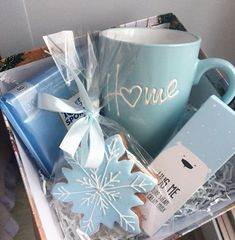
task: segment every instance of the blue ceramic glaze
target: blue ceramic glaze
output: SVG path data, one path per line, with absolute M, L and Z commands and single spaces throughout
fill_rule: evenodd
M 104 103 L 107 103 L 104 108 L 104 115 L 109 117 L 115 120 L 125 127 L 153 157 L 163 148 L 173 131 L 185 108 L 192 86 L 198 83 L 202 75 L 209 69 L 218 67 L 222 69 L 227 73 L 230 84 L 229 88 L 223 99 L 226 103 L 230 102 L 235 94 L 235 68 L 228 62 L 221 59 L 213 59 L 199 60 L 198 57 L 200 47 L 201 39 L 193 34 L 174 30 L 162 29 L 121 28 L 119 29 L 112 29 L 101 32 L 99 41 L 100 47 L 100 54 L 99 54 L 101 73 L 101 79 Z

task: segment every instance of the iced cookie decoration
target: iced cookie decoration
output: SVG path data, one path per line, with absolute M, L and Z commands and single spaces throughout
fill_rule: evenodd
M 151 164 L 150 167 L 157 171 L 160 179 L 158 184 L 155 189 L 146 195 L 147 201 L 141 208 L 141 212 L 145 220 L 141 225 L 145 232 L 151 236 L 159 230 L 166 221 L 170 219 L 174 214 L 193 194 L 199 187 L 203 185 L 208 178 L 210 170 L 204 161 L 198 157 L 199 156 L 180 142 L 176 142 L 173 146 L 167 147 L 161 152 Z
M 112 229 L 114 222 L 119 223 L 122 228 L 127 231 L 133 233 L 139 233 L 140 231 L 138 216 L 131 210 L 133 207 L 143 205 L 143 203 L 135 193 L 145 193 L 150 191 L 154 188 L 156 181 L 153 177 L 147 175 L 139 171 L 137 172 L 132 172 L 134 162 L 128 159 L 119 161 L 124 154 L 126 150 L 121 139 L 120 135 L 116 135 L 109 138 L 105 141 L 105 155 L 102 164 L 97 168 L 83 168 L 80 164 L 81 154 L 79 149 L 74 160 L 68 157 L 66 159 L 71 167 L 71 169 L 65 168 L 63 170 L 64 175 L 67 179 L 67 183 L 58 183 L 53 187 L 52 192 L 53 197 L 60 201 L 73 203 L 72 211 L 83 215 L 83 216 L 80 222 L 80 229 L 87 234 L 91 235 L 98 231 L 101 223 Z

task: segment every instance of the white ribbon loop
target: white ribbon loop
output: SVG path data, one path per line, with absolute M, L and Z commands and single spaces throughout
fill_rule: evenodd
M 92 120 L 94 122 L 90 125 L 89 138 L 88 140 L 90 144 L 90 149 L 87 160 L 88 159 L 96 159 L 97 164 L 98 166 L 102 163 L 104 155 L 105 149 L 105 145 L 103 133 L 99 123 L 98 122 L 97 118 L 96 118 Z M 87 161 L 84 165 L 84 167 L 93 168 L 93 166 L 94 162 L 91 161 Z M 97 157 L 97 152 L 99 152 L 99 154 Z
M 54 96 L 50 95 L 46 93 L 39 93 L 38 100 L 38 107 L 45 110 L 56 112 L 61 112 L 63 111 L 67 113 L 85 113 L 85 111 L 83 107 L 76 104 L 68 100 L 64 99 L 60 99 Z
M 74 157 L 77 150 L 83 138 L 87 132 L 89 128 L 89 125 L 87 117 L 83 117 L 75 122 L 65 136 L 60 145 L 60 148 L 64 151 L 68 153 L 73 157 Z
M 97 168 L 101 164 L 103 160 L 105 148 L 103 132 L 98 121 L 98 114 L 94 111 L 91 112 L 86 110 L 81 106 L 74 104 L 74 103 L 64 99 L 60 99 L 51 95 L 44 93 L 40 93 L 38 96 L 38 106 L 42 109 L 55 112 L 72 113 L 84 113 L 84 116 L 76 121 L 68 131 L 60 145 L 61 149 L 69 154 L 74 157 L 77 150 L 81 143 L 82 159 L 81 164 L 85 167 L 93 168 Z

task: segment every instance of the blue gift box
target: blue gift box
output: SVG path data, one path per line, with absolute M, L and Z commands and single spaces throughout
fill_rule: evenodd
M 77 89 L 74 84 L 67 86 L 56 67 L 54 66 L 42 72 L 31 79 L 23 83 L 4 95 L 1 99 L 1 106 L 2 110 L 23 142 L 35 160 L 38 167 L 48 176 L 51 174 L 55 162 L 59 159 L 60 155 L 59 145 L 66 133 L 68 128 L 77 116 L 64 113 L 60 114 L 39 109 L 37 106 L 37 99 L 38 93 L 47 93 L 62 98 L 68 99 L 76 95 Z

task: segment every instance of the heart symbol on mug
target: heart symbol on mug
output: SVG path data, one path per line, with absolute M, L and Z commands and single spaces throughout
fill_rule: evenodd
M 136 105 L 138 101 L 141 96 L 142 92 L 142 88 L 138 85 L 136 85 L 134 86 L 129 89 L 125 87 L 121 87 L 120 90 L 120 95 L 127 104 L 132 108 L 134 108 Z M 131 100 L 130 98 L 132 97 L 133 99 Z M 131 96 L 135 95 L 134 96 L 134 97 Z

